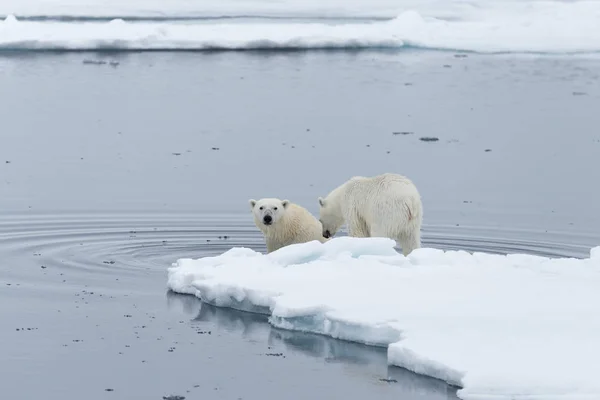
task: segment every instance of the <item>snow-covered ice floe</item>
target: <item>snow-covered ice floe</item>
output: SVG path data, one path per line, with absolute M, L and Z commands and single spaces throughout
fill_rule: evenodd
M 245 1 L 205 0 L 194 1 L 102 0 L 87 0 L 64 2 L 37 0 L 1 0 L 0 5 L 0 51 L 12 50 L 186 50 L 205 51 L 210 50 L 303 49 L 391 49 L 414 48 L 487 53 L 515 53 L 584 54 L 596 56 L 600 49 L 600 1 L 559 1 L 491 0 L 473 2 L 458 0 L 429 1 L 421 0 L 319 0 Z M 182 17 L 199 19 L 177 20 Z M 136 17 L 154 18 L 137 20 Z
M 176 292 L 192 294 L 213 305 L 267 314 L 275 327 L 315 333 L 376 346 L 388 346 L 388 363 L 462 387 L 457 394 L 463 399 L 600 399 L 600 247 L 593 248 L 588 259 L 554 259 L 521 254 L 497 255 L 421 248 L 405 257 L 394 249 L 395 244 L 391 239 L 338 237 L 324 244 L 313 242 L 289 246 L 267 255 L 245 248 L 233 248 L 219 256 L 197 259 L 179 259 L 168 272 L 168 288 Z

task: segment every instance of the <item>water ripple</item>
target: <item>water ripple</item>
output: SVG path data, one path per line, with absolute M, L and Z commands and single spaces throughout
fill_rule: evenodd
M 115 214 L 33 215 L 5 215 L 0 217 L 0 252 L 6 257 L 21 257 L 25 254 L 41 257 L 44 262 L 65 269 L 97 274 L 137 274 L 143 271 L 162 274 L 177 258 L 196 258 L 217 255 L 234 247 L 246 247 L 263 252 L 267 251 L 263 237 L 253 223 L 250 216 L 245 214 Z M 553 257 L 588 257 L 590 247 L 584 244 L 592 241 L 583 234 L 558 232 L 550 233 L 528 230 L 492 228 L 468 226 L 426 225 L 423 230 L 423 246 L 445 249 L 487 252 L 496 254 L 521 253 Z

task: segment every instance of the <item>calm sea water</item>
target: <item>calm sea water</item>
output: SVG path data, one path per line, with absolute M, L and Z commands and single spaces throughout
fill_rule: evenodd
M 262 399 L 276 394 L 289 399 L 315 397 L 437 399 L 454 398 L 454 390 L 440 382 L 386 366 L 386 350 L 271 328 L 264 317 L 202 305 L 197 299 L 166 292 L 166 270 L 177 258 L 216 255 L 236 245 L 266 251 L 263 240 L 252 223 L 247 199 L 273 196 L 292 200 L 317 213 L 317 198 L 353 175 L 369 175 L 392 171 L 408 175 L 421 190 L 425 209 L 424 246 L 505 253 L 520 252 L 562 257 L 585 257 L 600 240 L 599 140 L 600 60 L 573 58 L 461 55 L 448 52 L 314 52 L 52 54 L 14 53 L 0 58 L 0 300 L 0 348 L 3 397 L 14 399 L 159 399 L 170 396 L 219 399 Z

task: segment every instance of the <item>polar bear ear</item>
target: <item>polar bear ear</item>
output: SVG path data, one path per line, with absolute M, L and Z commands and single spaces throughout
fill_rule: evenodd
M 323 207 L 325 206 L 325 199 L 321 198 L 323 197 L 318 197 L 318 201 L 320 206 Z
M 253 199 L 251 199 L 250 198 L 249 203 L 251 207 L 252 210 L 256 204 L 257 201 Z
M 281 203 L 284 208 L 288 208 L 287 207 L 289 204 L 289 200 L 285 199 L 287 200 L 282 200 L 282 202 Z

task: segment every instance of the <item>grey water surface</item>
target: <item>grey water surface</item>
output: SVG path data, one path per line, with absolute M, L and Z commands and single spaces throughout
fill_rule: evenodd
M 236 245 L 266 251 L 261 235 L 251 222 L 248 198 L 284 197 L 317 212 L 317 198 L 352 176 L 394 171 L 408 175 L 420 189 L 425 207 L 423 246 L 500 253 L 526 253 L 557 257 L 587 257 L 592 246 L 600 245 L 600 58 L 456 54 L 449 52 L 316 52 L 174 53 L 16 53 L 0 56 L 0 392 L 6 399 L 158 399 L 180 396 L 190 399 L 303 399 L 310 398 L 453 399 L 456 391 L 442 382 L 386 365 L 386 350 L 269 327 L 266 317 L 203 305 L 196 298 L 166 292 L 166 270 L 177 258 L 216 255 Z

